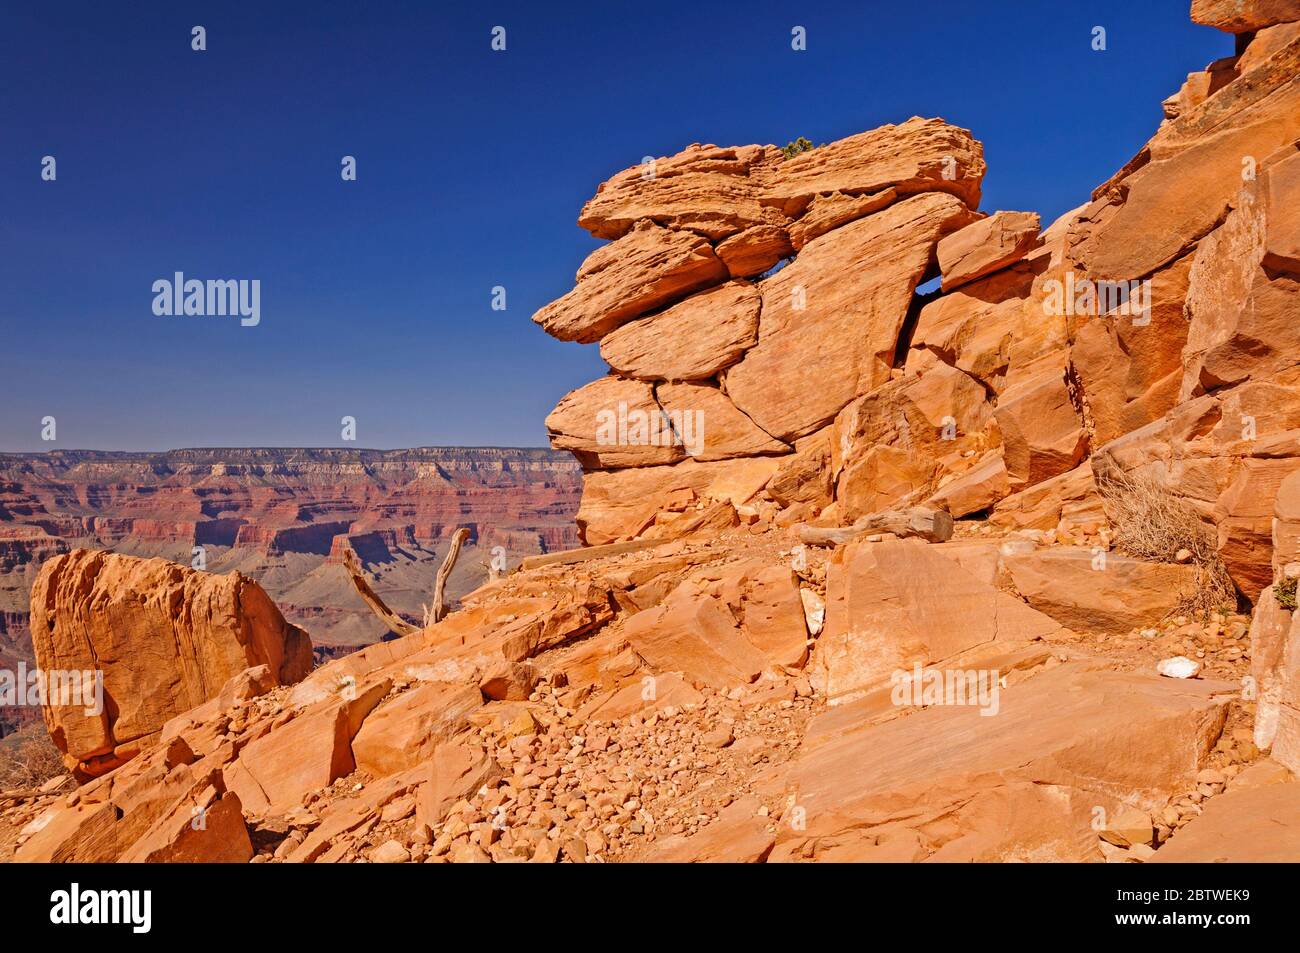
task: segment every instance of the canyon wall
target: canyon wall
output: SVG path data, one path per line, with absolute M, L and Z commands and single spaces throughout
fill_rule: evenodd
M 0 455 L 0 667 L 12 669 L 20 659 L 32 659 L 27 623 L 28 595 L 45 560 L 77 548 L 109 549 L 137 556 L 162 556 L 190 567 L 202 546 L 202 567 L 214 572 L 240 571 L 260 582 L 291 622 L 308 629 L 321 655 L 376 641 L 385 631 L 356 595 L 341 566 L 343 550 L 353 548 L 390 604 L 417 620 L 452 532 L 467 526 L 472 538 L 448 586 L 452 597 L 471 590 L 485 579 L 495 546 L 509 568 L 526 556 L 578 545 L 573 523 L 579 490 L 579 469 L 566 453 L 526 448 L 425 448 L 395 450 L 255 449 L 189 449 L 155 453 L 79 451 Z M 14 709 L 0 720 L 12 726 Z

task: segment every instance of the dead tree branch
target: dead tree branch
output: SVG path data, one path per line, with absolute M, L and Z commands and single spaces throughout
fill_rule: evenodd
M 440 622 L 447 613 L 445 594 L 445 585 L 458 557 L 461 547 L 469 535 L 469 530 L 462 527 L 455 532 L 447 555 L 438 571 L 435 584 L 432 607 L 426 609 L 425 622 L 426 627 Z
M 392 631 L 400 635 L 410 635 L 420 631 L 420 628 L 406 621 L 390 609 L 374 591 L 364 577 L 355 553 L 350 547 L 344 550 L 344 564 L 358 593 L 370 609 Z

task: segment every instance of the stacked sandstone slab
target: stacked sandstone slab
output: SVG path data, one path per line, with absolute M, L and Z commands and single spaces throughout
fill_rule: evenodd
M 566 396 L 546 421 L 555 447 L 572 450 L 587 471 L 579 527 L 587 544 L 678 533 L 689 521 L 689 510 L 708 501 L 737 506 L 752 500 L 774 477 L 814 515 L 832 502 L 822 480 L 830 425 L 851 401 L 881 388 L 895 376 L 915 288 L 936 272 L 938 242 L 981 217 L 975 211 L 985 167 L 980 144 L 968 132 L 936 119 L 912 118 L 787 158 L 773 146 L 720 147 L 693 145 L 676 155 L 626 170 L 602 185 L 580 215 L 579 224 L 610 242 L 582 263 L 574 289 L 533 316 L 550 333 L 564 340 L 599 344 L 611 374 Z M 701 414 L 703 441 L 609 442 L 598 431 L 598 416 L 621 407 L 651 415 Z
M 288 623 L 258 584 L 238 573 L 222 576 L 201 572 L 158 558 L 146 560 L 99 551 L 77 550 L 45 562 L 33 588 L 31 604 L 33 640 L 37 661 L 42 671 L 103 673 L 103 708 L 98 713 L 84 703 L 64 704 L 53 698 L 42 709 L 52 738 L 70 766 L 81 776 L 96 776 L 123 764 L 155 739 L 167 721 L 215 697 L 229 680 L 249 667 L 266 666 L 271 685 L 293 683 L 304 677 L 312 667 L 312 646 L 306 632 Z
M 572 450 L 586 470 L 578 525 L 587 545 L 696 531 L 699 510 L 712 508 L 711 526 L 753 520 L 842 526 L 880 510 L 925 504 L 1013 529 L 1094 529 L 1107 523 L 1097 480 L 1115 469 L 1165 486 L 1189 501 L 1216 528 L 1220 555 L 1239 590 L 1252 602 L 1272 577 L 1270 522 L 1278 483 L 1300 465 L 1300 225 L 1300 14 L 1295 3 L 1196 3 L 1194 19 L 1239 34 L 1239 53 L 1188 77 L 1153 139 L 1086 203 L 1040 232 L 1034 213 L 976 211 L 984 165 L 979 142 L 938 119 L 911 119 L 784 158 L 776 148 L 697 146 L 613 176 L 584 207 L 578 223 L 610 242 L 582 264 L 575 289 L 534 316 L 547 331 L 567 341 L 599 342 L 611 374 L 566 396 L 547 420 L 554 447 Z M 704 439 L 696 445 L 602 441 L 598 420 L 620 407 L 647 414 L 702 411 Z M 917 295 L 916 286 L 939 275 L 941 291 Z

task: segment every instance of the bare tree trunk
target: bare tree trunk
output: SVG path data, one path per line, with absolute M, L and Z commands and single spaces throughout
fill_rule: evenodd
M 426 610 L 425 621 L 425 626 L 433 625 L 441 621 L 447 613 L 445 597 L 445 585 L 458 557 L 461 547 L 469 535 L 469 530 L 461 527 L 453 536 L 449 551 L 437 573 L 434 590 L 432 607 Z
M 387 625 L 390 630 L 404 636 L 421 631 L 419 627 L 407 622 L 390 609 L 374 591 L 364 577 L 355 553 L 350 547 L 344 550 L 344 564 L 356 589 L 371 611 Z

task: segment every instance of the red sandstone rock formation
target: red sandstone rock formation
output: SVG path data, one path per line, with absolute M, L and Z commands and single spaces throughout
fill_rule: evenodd
M 136 757 L 69 795 L 29 794 L 8 810 L 18 860 L 254 859 L 261 862 L 1000 861 L 1296 860 L 1300 632 L 1293 623 L 1300 534 L 1300 327 L 1282 318 L 1300 304 L 1295 193 L 1300 9 L 1288 1 L 1196 2 L 1195 19 L 1242 35 L 1238 54 L 1188 78 L 1152 140 L 1091 199 L 1039 233 L 1031 214 L 976 212 L 983 161 L 977 140 L 939 120 L 909 120 L 784 159 L 773 146 L 697 146 L 613 176 L 584 207 L 579 223 L 609 242 L 583 263 L 575 289 L 535 317 L 556 336 L 601 345 L 612 374 L 568 396 L 547 421 L 558 447 L 571 448 L 586 470 L 578 520 L 586 548 L 536 557 L 477 590 L 440 623 L 323 665 L 294 687 L 276 686 L 269 667 L 250 668 L 166 723 Z M 830 549 L 797 545 L 806 523 L 823 531 L 901 507 L 944 507 L 957 520 L 951 540 L 932 543 L 867 532 Z M 705 411 L 704 438 L 661 444 L 628 437 L 660 413 L 681 438 L 689 410 Z M 356 525 L 330 545 L 383 554 L 408 536 Z M 119 618 L 142 629 L 169 588 L 161 580 Z M 217 814 L 220 837 L 189 834 L 178 821 L 195 806 Z M 1197 678 L 1163 677 L 1173 656 L 1193 659 Z M 917 297 L 918 283 L 942 275 L 942 291 Z M 56 612 L 55 628 L 92 621 Z M 601 412 L 623 414 L 611 436 Z
M 257 584 L 237 574 L 217 576 L 180 567 L 161 559 L 145 561 L 114 554 L 79 550 L 47 561 L 32 591 L 32 626 L 36 659 L 43 672 L 93 673 L 102 678 L 102 699 L 65 700 L 48 697 L 42 708 L 52 739 L 78 773 L 95 776 L 119 766 L 152 741 L 167 721 L 213 697 L 230 678 L 250 667 L 267 666 L 271 684 L 290 684 L 303 678 L 311 668 L 311 641 L 305 632 L 285 622 L 279 611 Z

